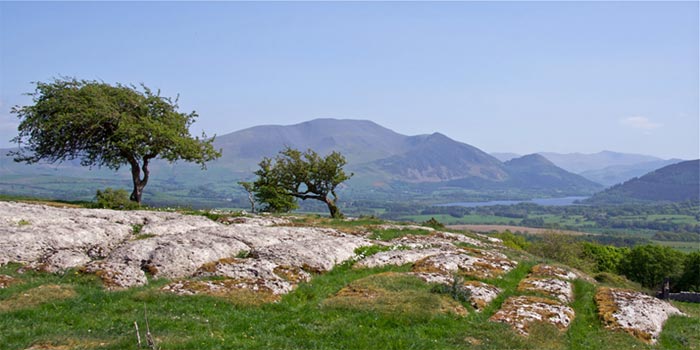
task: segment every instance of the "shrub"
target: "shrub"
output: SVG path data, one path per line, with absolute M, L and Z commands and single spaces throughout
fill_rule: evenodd
M 514 234 L 508 230 L 504 231 L 505 232 L 494 234 L 493 236 L 502 240 L 504 245 L 512 249 L 519 250 L 526 250 L 531 244 L 526 240 L 524 236 Z
M 679 281 L 677 288 L 678 290 L 685 291 L 700 292 L 700 251 L 696 251 L 689 254 L 685 257 L 684 265 L 684 269 Z
M 430 218 L 430 219 L 422 223 L 422 225 L 430 227 L 436 229 L 444 229 L 445 227 L 445 225 L 437 220 L 433 217 Z
M 620 273 L 624 275 L 629 279 L 641 283 L 644 287 L 653 288 L 659 287 L 665 277 L 669 277 L 676 282 L 682 273 L 684 258 L 684 254 L 666 246 L 654 245 L 644 245 L 635 247 L 627 254 L 622 259 L 619 266 Z
M 111 209 L 120 210 L 131 210 L 139 208 L 139 204 L 130 200 L 129 195 L 127 191 L 122 189 L 117 189 L 107 188 L 103 191 L 97 190 L 96 195 L 96 201 L 97 199 L 96 207 L 99 208 Z

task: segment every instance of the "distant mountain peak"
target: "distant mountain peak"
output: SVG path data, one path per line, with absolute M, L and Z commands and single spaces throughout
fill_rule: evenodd
M 512 159 L 504 163 L 508 166 L 523 166 L 528 165 L 526 166 L 535 165 L 556 166 L 556 165 L 540 154 L 535 153 L 529 154 L 521 157 Z

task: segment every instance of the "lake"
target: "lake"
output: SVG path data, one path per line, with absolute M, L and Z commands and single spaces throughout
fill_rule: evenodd
M 504 205 L 513 205 L 521 203 L 532 203 L 545 206 L 561 206 L 572 205 L 575 201 L 589 198 L 584 196 L 569 196 L 571 197 L 549 198 L 536 198 L 529 200 L 500 200 L 481 202 L 456 202 L 437 205 L 440 206 L 450 206 L 473 207 Z

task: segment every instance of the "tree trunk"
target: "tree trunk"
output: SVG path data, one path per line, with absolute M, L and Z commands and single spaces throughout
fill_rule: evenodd
M 251 205 L 251 213 L 255 213 L 255 199 L 252 192 L 248 192 L 248 198 Z
M 329 198 L 326 198 L 325 201 L 329 209 L 331 218 L 343 218 L 342 214 L 335 203 L 335 201 Z
M 138 161 L 132 157 L 129 161 L 131 165 L 132 178 L 133 184 L 133 190 L 129 199 L 141 205 L 143 190 L 147 184 L 149 177 L 150 172 L 148 168 L 149 160 L 146 158 L 144 158 L 143 165 L 139 167 Z M 141 177 L 141 171 L 143 171 L 143 177 Z

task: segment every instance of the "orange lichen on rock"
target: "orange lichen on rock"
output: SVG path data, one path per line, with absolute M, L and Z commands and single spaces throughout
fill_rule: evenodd
M 180 295 L 207 295 L 224 298 L 235 304 L 246 305 L 258 305 L 266 303 L 276 302 L 280 300 L 281 295 L 275 294 L 273 290 L 266 285 L 264 280 L 244 279 L 228 279 L 226 280 L 185 280 L 173 282 L 162 288 L 163 291 L 174 293 Z
M 509 297 L 502 305 L 500 310 L 489 319 L 490 321 L 506 323 L 510 325 L 519 333 L 523 335 L 529 335 L 528 328 L 533 322 L 543 322 L 551 324 L 561 330 L 568 328 L 575 315 L 574 310 L 560 302 L 553 300 L 544 298 L 529 296 Z
M 655 344 L 665 322 L 670 315 L 684 315 L 677 308 L 666 302 L 639 292 L 631 290 L 602 287 L 597 290 L 595 297 L 599 315 L 609 329 L 622 330 L 648 343 Z
M 570 303 L 573 299 L 573 287 L 571 282 L 555 278 L 547 278 L 529 277 L 522 280 L 521 281 L 518 286 L 518 291 L 525 292 L 523 291 L 538 292 L 553 297 L 565 303 Z
M 552 277 L 561 279 L 566 280 L 575 280 L 578 276 L 574 273 L 563 268 L 551 265 L 540 264 L 533 267 L 531 271 L 531 275 L 535 276 L 546 277 Z
M 447 274 L 456 273 L 478 278 L 491 278 L 498 277 L 513 269 L 518 263 L 507 259 L 501 259 L 493 257 L 475 257 L 462 252 L 448 252 L 427 257 L 416 262 L 413 267 L 413 272 L 424 273 L 436 273 Z

